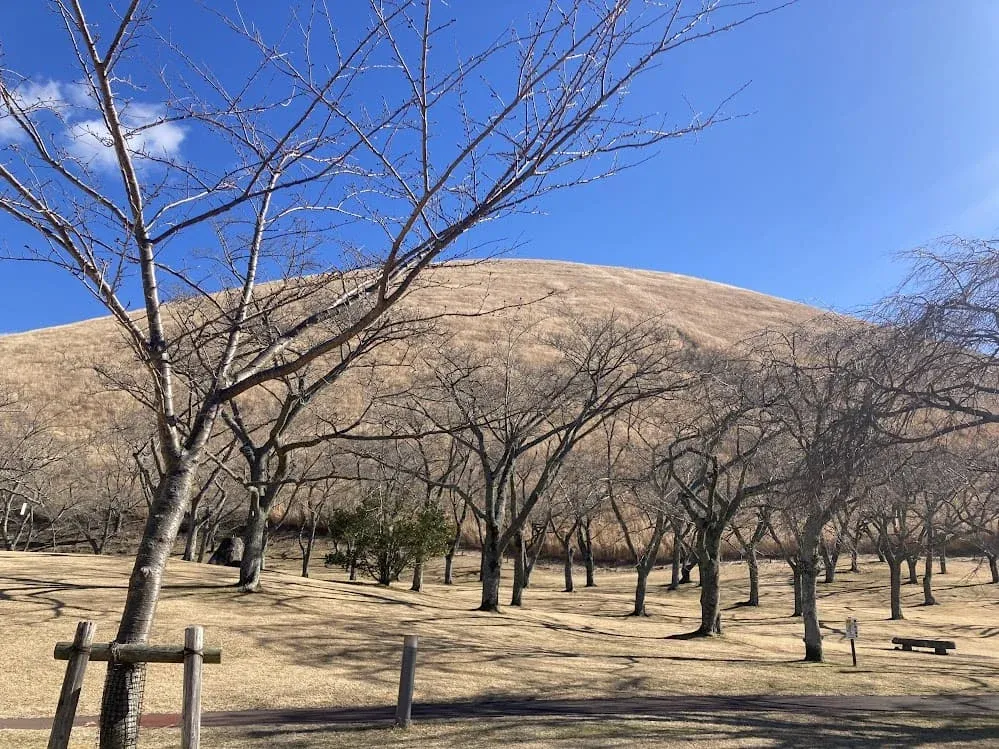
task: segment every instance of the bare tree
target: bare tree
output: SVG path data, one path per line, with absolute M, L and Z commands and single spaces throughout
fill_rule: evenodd
M 655 459 L 648 447 L 648 443 L 639 432 L 634 409 L 627 409 L 617 418 L 606 423 L 602 431 L 601 450 L 602 454 L 601 469 L 605 475 L 607 500 L 636 571 L 636 586 L 632 616 L 647 616 L 646 602 L 649 576 L 657 561 L 663 538 L 672 526 L 671 519 L 681 513 L 675 494 L 675 487 L 652 480 L 651 476 Z M 656 424 L 660 419 L 654 417 L 642 419 L 641 425 L 649 429 L 649 424 Z
M 677 500 L 694 527 L 700 581 L 701 624 L 693 634 L 697 636 L 720 634 L 720 584 L 721 546 L 725 535 L 745 502 L 758 495 L 774 491 L 785 478 L 774 455 L 767 453 L 782 434 L 783 425 L 767 412 L 758 371 L 747 363 L 722 355 L 700 355 L 695 361 L 701 375 L 685 396 L 695 405 L 690 411 L 690 419 L 679 425 L 677 436 L 659 450 L 654 479 L 661 483 L 674 483 L 677 487 Z
M 543 493 L 520 527 L 513 535 L 511 545 L 513 549 L 514 561 L 513 578 L 511 584 L 511 606 L 523 606 L 523 591 L 530 587 L 531 575 L 546 543 L 552 524 L 554 505 L 550 490 Z M 538 479 L 535 462 L 539 456 L 528 452 L 519 460 L 510 473 L 508 511 L 511 519 L 518 518 L 523 501 L 530 500 L 531 493 Z
M 449 508 L 454 531 L 445 554 L 444 584 L 451 586 L 454 582 L 454 559 L 459 549 L 465 530 L 465 522 L 469 512 L 467 488 L 473 483 L 469 475 L 470 455 L 467 451 L 461 449 L 459 443 L 449 439 L 449 457 L 445 479 L 442 483 L 447 499 L 447 507 Z
M 307 20 L 271 34 L 242 13 L 228 17 L 205 8 L 211 44 L 225 43 L 246 56 L 246 77 L 230 83 L 156 27 L 157 7 L 141 0 L 118 3 L 106 27 L 93 22 L 81 0 L 54 0 L 54 22 L 66 30 L 70 58 L 77 64 L 72 110 L 63 99 L 28 97 L 27 77 L 6 68 L 0 81 L 0 113 L 17 134 L 0 150 L 0 213 L 35 234 L 26 252 L 74 276 L 111 313 L 145 373 L 128 388 L 153 414 L 164 475 L 158 483 L 136 559 L 116 641 L 144 642 L 151 626 L 165 566 L 188 504 L 194 476 L 224 405 L 262 384 L 293 374 L 352 340 L 403 298 L 419 275 L 474 227 L 518 210 L 552 190 L 615 173 L 631 151 L 702 129 L 721 119 L 720 109 L 676 127 L 631 114 L 622 98 L 641 74 L 682 47 L 738 26 L 771 8 L 713 16 L 726 5 L 621 1 L 546 3 L 523 32 L 509 34 L 449 65 L 441 55 L 452 25 L 437 23 L 432 0 L 372 3 L 367 27 L 345 30 L 323 3 L 308 6 Z M 109 667 L 100 742 L 103 748 L 133 744 L 128 695 L 139 670 L 118 664 Z M 251 332 L 269 310 L 294 306 L 302 310 L 262 345 Z M 194 300 L 185 310 L 200 322 L 177 330 L 165 308 L 167 283 Z M 196 351 L 211 374 L 209 382 L 185 382 L 180 351 Z M 267 290 L 259 282 L 309 270 L 319 271 L 307 280 L 282 282 Z M 335 291 L 336 303 L 318 309 L 307 304 L 314 290 Z M 181 139 L 197 145 L 205 159 L 185 159 L 177 150 Z M 142 312 L 130 315 L 126 300 L 139 289 Z M 472 93 L 473 82 L 509 73 L 509 79 L 491 81 Z M 189 248 L 204 248 L 213 237 L 209 256 L 197 259 Z M 337 238 L 328 252 L 323 236 Z M 211 293 L 232 284 L 234 292 Z
M 594 531 L 594 520 L 602 516 L 598 506 L 590 509 L 584 513 L 577 531 L 577 543 L 581 554 L 585 572 L 585 587 L 596 587 L 595 569 L 596 565 L 594 546 L 597 540 Z
M 50 524 L 60 512 L 49 500 L 50 481 L 53 471 L 67 456 L 67 449 L 56 440 L 56 415 L 43 405 L 29 403 L 10 386 L 0 381 L 0 543 L 4 550 L 28 549 L 38 528 L 38 517 L 47 515 Z
M 958 506 L 962 505 L 973 479 L 968 470 L 969 466 L 961 455 L 950 450 L 943 444 L 932 444 L 921 456 L 921 472 L 925 477 L 913 495 L 915 510 L 921 524 L 921 546 L 924 563 L 922 586 L 923 592 L 923 606 L 936 605 L 936 600 L 933 591 L 933 575 L 934 557 L 939 551 L 942 561 L 946 544 L 958 532 L 959 524 Z
M 600 480 L 599 471 L 591 465 L 589 460 L 577 454 L 563 469 L 554 483 L 549 502 L 551 507 L 549 523 L 553 534 L 562 548 L 564 567 L 565 592 L 574 592 L 573 567 L 574 555 L 579 543 L 580 532 L 593 514 L 607 498 L 607 489 Z M 592 585 L 592 570 L 588 568 L 588 582 Z
M 999 474 L 999 464 L 993 455 L 986 455 L 975 459 L 974 465 L 976 473 L 968 488 L 967 502 L 963 503 L 959 511 L 961 519 L 968 529 L 969 539 L 977 550 L 986 560 L 990 570 L 992 584 L 999 584 L 999 483 L 995 480 Z
M 344 437 L 363 423 L 371 402 L 367 402 L 350 415 L 339 398 L 332 413 L 316 410 L 316 402 L 324 396 L 335 396 L 334 388 L 345 374 L 376 351 L 419 334 L 423 329 L 408 320 L 399 324 L 386 315 L 328 357 L 321 367 L 303 367 L 293 374 L 280 376 L 263 389 L 265 397 L 245 406 L 238 400 L 232 400 L 220 415 L 241 447 L 239 453 L 246 463 L 244 481 L 248 497 L 248 511 L 243 536 L 244 548 L 238 585 L 245 593 L 259 589 L 268 519 L 285 486 L 301 484 L 305 477 L 294 475 L 296 462 L 312 469 L 321 458 L 323 445 Z M 365 382 L 353 381 L 353 385 L 368 394 L 370 382 L 381 376 L 381 366 L 392 367 L 400 353 L 384 356 L 384 361 L 365 368 Z M 317 476 L 310 476 L 308 481 L 323 480 Z
M 302 577 L 308 578 L 317 534 L 320 524 L 325 520 L 327 508 L 331 505 L 338 482 L 338 476 L 329 476 L 323 480 L 310 482 L 305 489 L 299 501 L 301 512 L 299 524 L 298 542 L 302 552 L 302 564 L 301 573 Z
M 684 517 L 684 513 L 677 508 L 675 512 L 670 514 L 669 523 L 673 531 L 671 547 L 671 565 L 670 582 L 667 589 L 671 591 L 678 590 L 681 583 L 690 583 L 689 573 L 691 569 L 696 565 L 696 561 L 687 568 L 684 561 L 694 556 L 690 547 L 690 538 L 692 527 L 688 520 Z
M 186 523 L 183 557 L 184 561 L 202 561 L 205 547 L 212 540 L 208 538 L 213 520 L 217 520 L 221 507 L 226 501 L 227 496 L 226 477 L 222 469 L 235 443 L 231 443 L 230 447 L 217 463 L 204 464 L 202 471 L 208 475 L 196 482 L 199 487 L 191 496 L 189 510 L 186 516 Z
M 766 410 L 785 436 L 781 447 L 788 467 L 787 480 L 779 494 L 780 525 L 793 536 L 795 582 L 800 585 L 800 606 L 805 632 L 805 660 L 822 661 L 822 636 L 818 616 L 816 590 L 821 535 L 838 511 L 854 498 L 857 486 L 886 443 L 884 435 L 898 430 L 885 421 L 897 412 L 897 396 L 875 385 L 891 362 L 884 355 L 884 332 L 844 320 L 824 317 L 804 329 L 788 333 L 767 333 L 759 339 L 758 356 L 764 364 Z
M 839 559 L 843 546 L 843 539 L 836 521 L 842 514 L 843 508 L 836 512 L 820 538 L 819 549 L 824 569 L 824 577 L 823 582 L 827 584 L 835 582 L 836 572 Z
M 497 610 L 503 554 L 525 525 L 579 442 L 622 409 L 630 405 L 662 394 L 676 387 L 675 348 L 669 335 L 654 323 L 624 324 L 612 315 L 590 323 L 579 322 L 568 332 L 547 336 L 532 336 L 529 330 L 512 331 L 504 347 L 495 353 L 479 355 L 442 349 L 433 365 L 433 382 L 407 403 L 405 408 L 419 413 L 432 428 L 448 432 L 472 453 L 481 482 L 470 508 L 484 526 L 482 610 Z M 511 488 L 518 466 L 531 462 L 531 470 L 520 475 L 528 481 L 517 495 L 516 515 L 510 512 Z
M 999 422 L 999 275 L 999 244 L 994 240 L 973 240 L 951 237 L 911 253 L 914 268 L 898 293 L 886 299 L 874 313 L 876 321 L 888 321 L 897 331 L 889 351 L 895 365 L 884 372 L 878 383 L 901 397 L 897 406 L 918 414 L 903 423 L 907 431 L 902 437 L 908 441 L 917 441 L 952 432 Z
M 765 495 L 757 498 L 755 502 L 743 503 L 742 512 L 737 514 L 731 525 L 732 533 L 742 550 L 747 566 L 750 586 L 747 600 L 743 604 L 752 607 L 759 607 L 760 600 L 758 545 L 766 538 L 771 527 L 773 508 Z
M 835 539 L 838 548 L 850 552 L 850 573 L 860 573 L 859 560 L 860 548 L 866 532 L 867 522 L 857 503 L 850 503 L 838 509 L 831 524 Z M 829 578 L 829 567 L 827 564 L 827 582 L 833 582 Z M 835 574 L 835 564 L 833 571 Z
M 919 528 L 910 493 L 918 473 L 904 464 L 904 458 L 886 461 L 882 467 L 887 475 L 874 486 L 867 490 L 866 512 L 869 522 L 869 531 L 874 542 L 884 556 L 889 566 L 891 620 L 904 619 L 901 606 L 901 592 L 902 562 L 918 554 L 919 542 Z

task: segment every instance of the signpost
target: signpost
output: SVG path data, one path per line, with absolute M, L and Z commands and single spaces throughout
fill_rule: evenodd
M 856 618 L 847 618 L 844 633 L 844 637 L 850 641 L 851 651 L 853 666 L 857 667 L 857 656 L 855 643 L 859 636 L 858 622 Z

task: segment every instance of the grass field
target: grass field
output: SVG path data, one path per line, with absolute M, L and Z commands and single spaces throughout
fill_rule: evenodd
M 784 563 L 764 564 L 761 609 L 729 608 L 745 596 L 743 565 L 724 565 L 725 636 L 708 640 L 668 639 L 696 627 L 698 590 L 692 585 L 668 594 L 663 573 L 652 580 L 648 619 L 627 617 L 634 578 L 629 571 L 600 570 L 597 588 L 562 594 L 559 568 L 537 570 L 521 610 L 507 608 L 498 616 L 477 612 L 476 556 L 462 556 L 456 586 L 437 585 L 439 570 L 429 570 L 425 593 L 350 582 L 318 565 L 309 581 L 293 575 L 295 560 L 274 559 L 262 593 L 247 595 L 233 589 L 237 571 L 175 561 L 170 566 L 153 640 L 179 644 L 186 624 L 204 624 L 208 643 L 223 647 L 223 665 L 206 667 L 205 711 L 276 707 L 343 707 L 389 705 L 395 701 L 402 634 L 421 635 L 416 700 L 428 702 L 509 697 L 584 698 L 635 695 L 841 694 L 845 695 L 994 693 L 999 686 L 999 586 L 987 584 L 987 571 L 969 560 L 951 560 L 949 574 L 936 577 L 938 606 L 921 608 L 918 586 L 904 586 L 906 622 L 887 622 L 887 575 L 884 566 L 866 560 L 861 574 L 840 573 L 837 583 L 819 586 L 821 614 L 826 633 L 827 664 L 802 664 L 801 621 L 790 618 L 790 588 Z M 420 746 L 464 746 L 503 742 L 520 746 L 669 745 L 695 739 L 711 746 L 796 746 L 819 729 L 841 738 L 885 746 L 888 736 L 931 739 L 933 744 L 999 741 L 999 724 L 993 716 L 961 720 L 911 715 L 858 719 L 851 728 L 830 717 L 717 714 L 669 720 L 496 719 L 418 725 L 408 734 L 377 729 L 207 729 L 205 746 L 383 746 L 386 742 Z M 99 642 L 111 639 L 127 581 L 128 563 L 125 558 L 0 553 L 0 659 L 6 676 L 0 683 L 0 717 L 48 716 L 53 712 L 64 665 L 51 657 L 54 641 L 71 639 L 77 619 L 94 618 Z M 146 713 L 179 711 L 180 667 L 150 666 L 146 691 Z M 896 634 L 937 636 L 957 641 L 957 652 L 947 657 L 893 651 L 889 640 Z M 80 714 L 94 715 L 98 709 L 102 670 L 93 666 L 81 701 Z M 846 616 L 860 619 L 859 667 L 854 670 L 841 630 Z M 43 731 L 3 731 L 0 746 L 45 746 Z M 145 731 L 143 746 L 176 746 L 176 733 L 166 729 Z M 93 746 L 93 733 L 78 731 L 80 746 Z

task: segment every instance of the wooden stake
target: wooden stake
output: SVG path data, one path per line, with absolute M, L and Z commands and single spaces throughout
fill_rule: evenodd
M 93 621 L 79 621 L 74 638 L 72 653 L 68 661 L 48 744 L 48 749 L 67 749 L 78 705 L 85 672 L 89 659 L 90 649 L 96 627 Z
M 408 728 L 411 724 L 411 713 L 415 682 L 415 674 L 418 639 L 417 635 L 406 635 L 404 639 L 404 645 L 395 725 L 402 728 Z
M 856 667 L 857 665 L 857 657 L 855 644 L 855 640 L 851 639 L 850 641 L 853 666 Z
M 201 683 L 204 641 L 204 631 L 202 626 L 191 626 L 185 629 L 185 644 L 182 717 L 182 749 L 198 749 L 200 744 L 201 690 Z

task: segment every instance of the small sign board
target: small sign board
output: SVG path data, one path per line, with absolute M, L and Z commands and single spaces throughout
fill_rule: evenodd
M 847 639 L 852 641 L 859 639 L 858 622 L 856 618 L 848 618 L 845 625 L 844 636 Z

